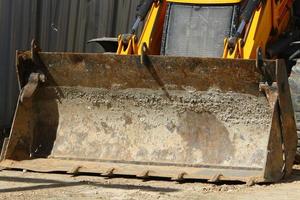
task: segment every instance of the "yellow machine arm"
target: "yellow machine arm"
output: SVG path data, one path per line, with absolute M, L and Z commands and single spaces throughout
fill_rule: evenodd
M 167 3 L 202 4 L 207 4 L 211 5 L 216 4 L 233 4 L 246 3 L 245 9 L 252 9 L 252 11 L 241 15 L 240 20 L 239 34 L 234 38 L 224 38 L 224 47 L 223 58 L 240 58 L 247 59 L 256 58 L 256 49 L 261 48 L 263 53 L 266 54 L 266 48 L 268 44 L 275 41 L 286 31 L 290 21 L 291 11 L 293 0 L 283 0 L 279 1 L 275 0 L 267 0 L 263 1 L 257 0 L 250 0 L 247 2 L 240 0 L 218 0 L 214 1 L 210 0 L 166 0 L 160 1 L 156 0 L 152 0 L 152 4 L 147 13 L 143 30 L 139 38 L 135 33 L 131 34 L 123 34 L 118 37 L 118 47 L 117 54 L 125 55 L 132 54 L 142 55 L 142 45 L 145 43 L 148 49 L 148 54 L 156 55 L 160 54 L 161 41 L 167 5 Z
M 275 1 L 277 0 L 268 0 L 259 5 L 251 16 L 251 18 L 245 27 L 244 33 L 237 41 L 234 47 L 230 47 L 229 41 L 226 37 L 224 48 L 223 58 L 242 58 L 247 59 L 256 58 L 256 52 L 257 48 L 261 48 L 264 53 L 266 52 L 266 47 L 269 42 L 276 41 L 280 35 L 284 33 L 287 29 L 288 24 L 290 20 L 291 12 L 290 14 L 293 1 L 291 0 Z
M 153 2 L 148 12 L 147 16 L 142 33 L 138 40 L 137 36 L 134 34 L 123 34 L 118 37 L 118 45 L 117 54 L 123 55 L 134 54 L 141 55 L 142 49 L 142 44 L 146 44 L 149 50 L 148 54 L 157 55 L 160 53 L 160 46 L 162 35 L 164 20 L 166 9 L 166 0 L 162 1 L 153 1 Z

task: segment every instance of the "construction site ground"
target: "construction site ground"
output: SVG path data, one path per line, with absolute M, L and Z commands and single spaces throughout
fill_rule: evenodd
M 208 183 L 204 181 L 192 181 L 181 183 L 168 180 L 144 180 L 131 177 L 119 177 L 109 178 L 92 175 L 71 176 L 67 174 L 41 173 L 37 173 L 22 171 L 14 171 L 4 170 L 0 172 L 0 199 L 19 199 L 26 200 L 55 199 L 73 200 L 90 199 L 111 199 L 115 200 L 124 199 L 141 199 L 145 200 L 160 199 L 174 199 L 178 200 L 185 199 L 201 199 L 212 200 L 216 199 L 227 200 L 243 199 L 252 200 L 259 199 L 268 200 L 281 199 L 279 200 L 290 199 L 300 199 L 300 165 L 294 167 L 294 171 L 292 177 L 280 183 L 272 184 L 257 184 L 253 186 L 248 186 L 242 183 L 231 182 L 216 184 Z

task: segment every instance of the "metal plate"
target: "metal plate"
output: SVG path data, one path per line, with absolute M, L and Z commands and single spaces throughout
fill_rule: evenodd
M 153 56 L 146 65 L 141 65 L 137 56 L 125 56 L 94 54 L 39 53 L 40 60 L 33 63 L 28 52 L 19 52 L 20 85 L 26 84 L 26 76 L 35 70 L 44 73 L 47 79 L 45 83 L 39 86 L 33 98 L 28 99 L 18 105 L 10 138 L 3 165 L 9 167 L 9 160 L 15 160 L 11 166 L 13 168 L 26 168 L 37 171 L 46 170 L 42 165 L 48 166 L 48 171 L 79 171 L 70 163 L 86 168 L 85 172 L 95 172 L 88 166 L 92 163 L 96 165 L 106 163 L 107 168 L 120 170 L 120 174 L 136 175 L 146 170 L 160 171 L 154 176 L 173 177 L 181 172 L 191 173 L 190 178 L 210 179 L 219 175 L 228 180 L 244 180 L 250 177 L 258 177 L 263 181 L 268 167 L 267 158 L 270 154 L 270 149 L 276 148 L 282 144 L 270 145 L 270 134 L 277 133 L 280 129 L 271 129 L 273 123 L 279 123 L 274 104 L 270 104 L 264 94 L 257 89 L 262 78 L 255 68 L 255 61 Z M 269 180 L 278 176 L 278 170 L 283 163 L 279 160 L 273 168 L 277 170 Z M 267 62 L 271 72 L 275 72 L 276 62 Z M 135 170 L 131 173 L 125 171 L 132 167 Z M 57 163 L 50 166 L 44 163 Z

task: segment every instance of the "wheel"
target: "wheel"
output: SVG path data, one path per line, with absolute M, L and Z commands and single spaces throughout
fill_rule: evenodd
M 289 81 L 290 87 L 292 100 L 294 111 L 296 124 L 298 139 L 297 151 L 296 156 L 296 160 L 294 160 L 298 163 L 300 163 L 300 60 L 298 60 L 298 62 L 293 67 L 291 71 L 291 76 L 290 74 Z

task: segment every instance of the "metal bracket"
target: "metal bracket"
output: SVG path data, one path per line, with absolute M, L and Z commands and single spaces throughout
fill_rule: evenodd
M 271 85 L 269 85 L 265 83 L 260 83 L 259 86 L 259 91 L 264 92 L 267 98 L 271 108 L 273 108 L 274 107 L 278 97 L 278 87 L 276 83 L 275 83 Z
M 44 83 L 46 80 L 46 76 L 41 72 L 31 72 L 29 76 L 28 81 L 24 87 L 22 88 L 20 97 L 20 101 L 23 102 L 24 98 L 31 98 L 37 88 L 39 83 L 42 82 Z M 34 65 L 40 65 L 39 54 L 38 54 L 41 50 L 38 43 L 34 38 L 31 43 L 31 58 Z
M 256 51 L 256 67 L 262 75 L 264 79 L 268 84 L 268 85 L 272 85 L 273 82 L 269 72 L 268 71 L 268 67 L 267 65 L 264 61 L 264 59 L 261 47 L 258 47 Z
M 31 43 L 31 56 L 32 60 L 35 65 L 39 65 L 40 64 L 39 61 L 39 54 L 38 54 L 41 50 L 40 46 L 39 48 L 39 44 L 34 38 Z
M 142 45 L 142 49 L 140 59 L 141 64 L 144 65 L 145 65 L 146 57 L 148 52 L 148 48 L 146 43 L 143 43 Z
M 129 44 L 130 40 L 134 39 L 133 35 L 134 36 L 133 34 L 122 34 L 121 37 L 121 39 L 123 43 L 124 44 L 128 45 Z
M 21 89 L 20 101 L 23 102 L 24 98 L 31 98 L 38 86 L 39 82 L 45 82 L 46 80 L 46 78 L 44 74 L 42 73 L 31 73 L 28 80 L 27 84 L 23 87 L 22 91 Z
M 46 82 L 46 77 L 43 73 L 39 72 L 31 72 L 29 76 L 28 81 L 21 91 L 20 101 L 23 102 L 24 100 L 24 98 L 28 98 L 32 97 L 33 94 L 37 88 L 39 83 L 42 82 L 42 83 Z M 38 43 L 34 38 L 31 42 L 31 57 L 32 61 L 35 65 L 39 65 L 40 64 L 39 53 L 41 50 Z

